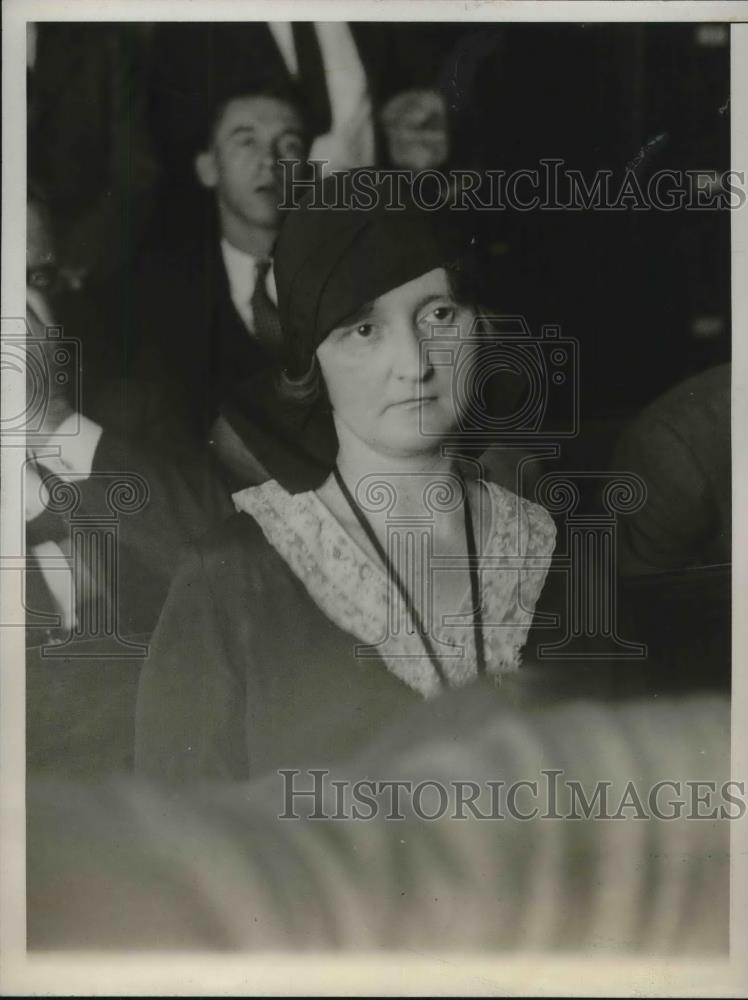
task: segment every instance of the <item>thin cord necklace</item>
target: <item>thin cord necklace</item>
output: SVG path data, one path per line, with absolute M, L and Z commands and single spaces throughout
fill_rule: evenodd
M 378 539 L 368 519 L 348 488 L 337 466 L 334 467 L 333 474 L 342 494 L 374 549 L 385 567 L 389 578 L 396 586 L 410 619 L 426 650 L 428 656 L 442 686 L 448 686 L 444 671 L 431 641 L 423 626 L 421 619 L 410 595 L 388 554 Z M 464 509 L 466 544 L 469 566 L 470 585 L 473 610 L 473 627 L 478 673 L 483 674 L 486 668 L 476 545 L 467 487 L 462 474 L 458 472 L 464 494 Z

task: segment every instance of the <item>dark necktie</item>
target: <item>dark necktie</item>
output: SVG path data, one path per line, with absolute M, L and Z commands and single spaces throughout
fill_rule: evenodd
M 314 136 L 325 134 L 329 131 L 332 123 L 330 103 L 322 56 L 314 22 L 293 22 L 292 31 L 298 66 L 297 78 L 301 95 L 309 118 L 310 133 Z
M 257 339 L 271 356 L 275 357 L 279 355 L 282 344 L 282 333 L 277 309 L 267 293 L 266 284 L 267 275 L 271 264 L 270 260 L 262 259 L 257 261 L 255 285 L 251 300 L 251 305 L 254 322 L 254 333 Z

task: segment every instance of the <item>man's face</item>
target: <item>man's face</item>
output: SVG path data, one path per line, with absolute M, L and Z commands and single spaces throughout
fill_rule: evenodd
M 257 96 L 236 98 L 226 105 L 216 125 L 211 147 L 196 158 L 196 169 L 200 180 L 207 188 L 214 188 L 223 207 L 247 224 L 270 228 L 277 226 L 279 221 L 278 205 L 282 199 L 282 175 L 277 161 L 282 158 L 301 159 L 306 154 L 301 120 L 292 106 L 279 99 Z

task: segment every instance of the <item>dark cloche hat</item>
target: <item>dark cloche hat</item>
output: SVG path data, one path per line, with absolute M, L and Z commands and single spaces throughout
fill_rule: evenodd
M 370 208 L 349 199 L 348 204 L 338 208 L 339 179 L 331 175 L 315 191 L 307 191 L 297 207 L 289 210 L 278 237 L 274 257 L 280 319 L 286 347 L 286 358 L 288 373 L 299 374 L 307 368 L 316 349 L 334 327 L 367 302 L 439 266 L 458 264 L 471 242 L 466 230 L 445 210 L 430 210 L 418 206 L 411 197 L 398 203 L 404 207 L 393 207 L 392 187 L 377 174 L 371 187 Z

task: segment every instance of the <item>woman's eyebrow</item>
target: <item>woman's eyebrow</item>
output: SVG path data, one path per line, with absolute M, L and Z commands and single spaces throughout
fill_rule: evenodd
M 414 312 L 417 312 L 427 305 L 434 301 L 443 300 L 453 301 L 453 296 L 448 292 L 433 293 L 429 293 L 425 295 L 414 304 Z

